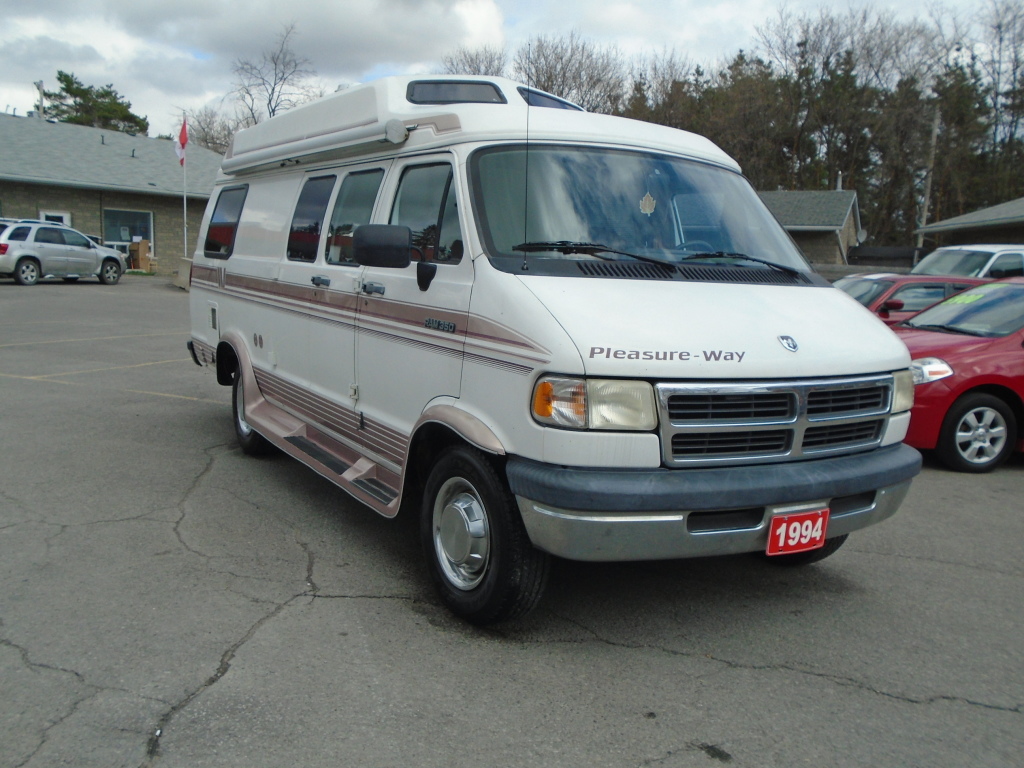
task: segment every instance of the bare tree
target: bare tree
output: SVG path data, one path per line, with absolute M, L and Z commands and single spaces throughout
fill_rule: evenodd
M 212 105 L 208 105 L 187 112 L 190 141 L 198 145 L 212 150 L 221 154 L 225 153 L 235 132 L 252 124 L 243 116 L 239 114 L 232 116 L 225 114 Z
M 443 70 L 445 74 L 468 75 L 505 76 L 508 68 L 508 55 L 506 49 L 489 46 L 485 46 L 475 49 L 461 47 L 452 53 L 442 58 Z
M 610 113 L 619 109 L 624 100 L 627 84 L 627 69 L 622 56 L 615 47 L 603 48 L 581 37 L 574 31 L 563 37 L 538 36 L 516 50 L 512 65 L 513 76 L 531 86 L 569 100 L 590 111 Z
M 284 28 L 278 37 L 275 47 L 262 52 L 258 60 L 239 59 L 235 61 L 236 93 L 241 113 L 252 125 L 317 96 L 311 90 L 310 82 L 316 73 L 308 67 L 309 60 L 296 54 L 291 45 L 295 29 L 294 23 Z

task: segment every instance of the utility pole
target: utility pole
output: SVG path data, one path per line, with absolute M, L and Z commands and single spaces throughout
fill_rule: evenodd
M 919 224 L 919 228 L 923 228 L 927 222 L 933 176 L 937 143 L 941 119 L 940 109 L 936 103 L 933 123 L 923 198 L 923 202 Z M 919 231 L 916 246 L 919 251 L 923 247 L 924 233 Z M 914 263 L 918 260 L 915 252 Z

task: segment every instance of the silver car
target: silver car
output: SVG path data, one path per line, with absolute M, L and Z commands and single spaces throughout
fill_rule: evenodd
M 84 277 L 97 277 L 103 284 L 117 284 L 127 265 L 124 255 L 117 251 L 97 244 L 81 232 L 56 223 L 0 220 L 0 277 L 12 277 L 21 285 L 33 285 L 44 277 L 59 277 L 69 281 Z

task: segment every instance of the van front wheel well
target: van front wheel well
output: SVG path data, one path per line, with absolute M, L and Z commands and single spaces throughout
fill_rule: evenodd
M 233 386 L 235 373 L 239 368 L 239 360 L 234 348 L 228 343 L 223 341 L 218 344 L 216 352 L 216 371 L 218 384 L 225 386 Z

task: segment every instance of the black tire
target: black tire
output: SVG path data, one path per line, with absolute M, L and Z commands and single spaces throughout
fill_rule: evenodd
M 1016 442 L 1017 426 L 1013 410 L 1000 398 L 984 393 L 975 393 L 962 396 L 950 409 L 943 421 L 935 454 L 950 469 L 961 472 L 976 473 L 990 472 L 1004 462 L 1010 455 Z
M 35 285 L 39 280 L 41 276 L 41 269 L 39 264 L 34 258 L 24 257 L 18 261 L 15 267 L 14 276 L 15 280 L 19 285 L 28 286 Z
M 122 273 L 120 265 L 116 261 L 108 259 L 102 263 L 98 277 L 100 282 L 106 285 L 114 285 L 118 283 Z
M 825 540 L 825 544 L 817 549 L 798 553 L 772 556 L 762 555 L 766 560 L 775 565 L 787 567 L 799 567 L 818 562 L 834 554 L 847 540 L 848 534 Z
M 545 587 L 550 565 L 549 556 L 533 547 L 524 527 L 515 501 L 505 482 L 483 453 L 468 446 L 455 446 L 444 451 L 433 465 L 426 482 L 422 502 L 420 524 L 421 539 L 431 576 L 443 602 L 453 613 L 474 624 L 484 625 L 523 616 L 537 605 Z
M 244 401 L 241 371 L 236 370 L 233 377 L 232 390 L 232 408 L 234 428 L 238 443 L 243 453 L 252 456 L 266 456 L 273 450 L 273 445 L 251 427 L 245 419 L 243 405 Z

